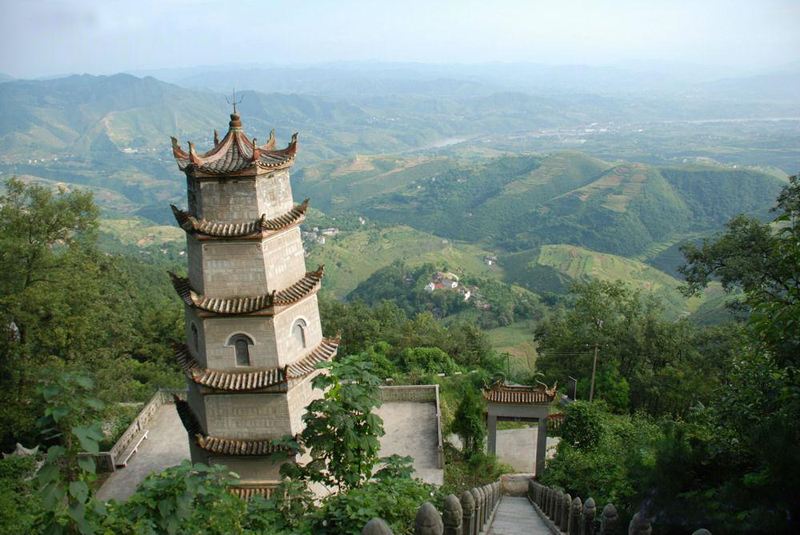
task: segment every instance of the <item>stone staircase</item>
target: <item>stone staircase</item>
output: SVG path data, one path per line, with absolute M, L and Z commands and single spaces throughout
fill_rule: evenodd
M 526 497 L 506 496 L 501 498 L 493 519 L 487 532 L 490 535 L 546 535 L 551 533 L 546 524 Z

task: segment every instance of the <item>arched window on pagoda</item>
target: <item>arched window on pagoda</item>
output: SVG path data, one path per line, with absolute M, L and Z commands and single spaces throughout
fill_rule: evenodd
M 307 324 L 305 320 L 301 319 L 297 319 L 293 324 L 291 333 L 294 341 L 295 346 L 299 348 L 306 348 L 306 332 Z
M 250 352 L 249 348 L 255 344 L 249 336 L 239 333 L 230 337 L 228 345 L 234 347 L 236 366 L 251 366 L 251 361 Z
M 191 334 L 192 346 L 195 352 L 195 353 L 199 353 L 199 333 L 196 325 L 193 322 L 191 325 Z

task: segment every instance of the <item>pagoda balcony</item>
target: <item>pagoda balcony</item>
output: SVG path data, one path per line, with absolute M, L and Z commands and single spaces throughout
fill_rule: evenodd
M 228 371 L 201 367 L 193 357 L 185 344 L 176 344 L 174 347 L 176 359 L 188 378 L 197 384 L 214 390 L 244 392 L 249 391 L 256 391 L 276 386 L 285 385 L 292 381 L 304 378 L 316 370 L 319 363 L 329 361 L 336 355 L 339 344 L 339 339 L 324 338 L 316 347 L 300 359 L 284 367 L 252 369 L 245 371 Z
M 204 296 L 195 292 L 191 287 L 188 279 L 176 275 L 170 272 L 174 288 L 185 304 L 198 310 L 202 313 L 214 315 L 274 315 L 276 307 L 283 307 L 291 305 L 316 292 L 321 287 L 321 280 L 324 274 L 324 266 L 320 265 L 316 271 L 308 272 L 298 281 L 283 290 L 261 295 L 226 298 L 213 298 Z
M 209 435 L 204 432 L 196 416 L 187 402 L 174 395 L 176 408 L 183 424 L 188 433 L 193 436 L 198 447 L 212 454 L 234 456 L 266 456 L 281 452 L 289 456 L 297 452 L 288 446 L 275 443 L 275 439 L 234 439 Z
M 303 222 L 308 208 L 309 199 L 305 199 L 301 204 L 295 206 L 288 212 L 275 218 L 267 219 L 265 213 L 258 219 L 243 223 L 235 223 L 213 222 L 193 217 L 187 212 L 179 209 L 175 206 L 171 205 L 173 213 L 180 227 L 185 231 L 200 240 L 217 239 L 262 239 L 283 230 L 290 228 Z

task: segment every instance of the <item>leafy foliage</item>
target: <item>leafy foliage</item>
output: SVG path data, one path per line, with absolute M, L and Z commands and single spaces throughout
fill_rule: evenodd
M 312 532 L 316 534 L 347 534 L 358 535 L 369 520 L 376 517 L 383 518 L 396 534 L 411 534 L 417 509 L 426 501 L 441 504 L 443 496 L 436 487 L 410 477 L 409 457 L 404 460 L 394 459 L 387 467 L 377 472 L 374 480 L 365 482 L 362 486 L 328 497 L 319 509 L 313 514 L 314 520 Z
M 476 390 L 468 386 L 462 390 L 462 397 L 455 412 L 451 427 L 451 431 L 457 434 L 461 440 L 463 447 L 463 452 L 468 456 L 478 453 L 482 451 L 486 435 L 486 431 L 484 419 L 484 406 Z
M 206 466 L 185 461 L 179 465 L 149 476 L 141 483 L 136 492 L 124 504 L 112 503 L 109 508 L 109 514 L 103 525 L 104 531 L 121 534 L 162 533 L 172 534 L 191 533 L 215 534 L 244 533 L 243 527 L 247 517 L 247 506 L 245 502 L 231 494 L 227 489 L 227 485 L 237 482 L 237 478 L 223 466 Z
M 735 351 L 742 340 L 742 334 L 735 324 L 703 330 L 685 321 L 669 322 L 661 317 L 659 303 L 630 290 L 621 282 L 613 283 L 595 281 L 574 286 L 572 308 L 559 308 L 536 328 L 540 356 L 538 363 L 540 370 L 561 384 L 567 384 L 570 376 L 578 378 L 578 398 L 588 397 L 594 350 L 598 348 L 598 363 L 595 396 L 606 401 L 614 411 L 623 412 L 629 409 L 644 409 L 653 414 L 685 414 L 695 402 L 708 402 L 715 387 L 723 381 Z
M 93 458 L 80 456 L 81 452 L 98 453 L 103 434 L 98 423 L 91 420 L 102 407 L 102 402 L 89 396 L 93 386 L 91 379 L 81 375 L 63 373 L 54 375 L 52 380 L 40 389 L 46 403 L 45 415 L 39 420 L 45 442 L 52 444 L 48 449 L 44 463 L 36 475 L 43 510 L 36 523 L 48 534 L 79 533 L 86 535 L 94 533 L 96 524 L 106 513 L 104 504 L 93 497 L 90 489 L 96 478 L 95 472 L 96 468 Z
M 307 448 L 312 460 L 305 466 L 299 468 L 300 477 L 344 490 L 360 487 L 372 477 L 373 466 L 377 463 L 380 446 L 378 438 L 384 434 L 382 419 L 371 411 L 380 405 L 379 386 L 381 380 L 371 373 L 371 364 L 352 355 L 337 362 L 325 365 L 328 373 L 318 374 L 312 381 L 313 388 L 325 391 L 323 398 L 312 401 L 307 407 L 303 420 L 305 427 L 300 438 L 301 444 Z
M 165 290 L 169 285 L 161 269 L 130 258 L 101 254 L 96 245 L 97 209 L 88 193 L 54 189 L 9 178 L 0 202 L 0 319 L 5 335 L 0 337 L 0 430 L 0 446 L 7 449 L 16 442 L 33 443 L 37 437 L 36 418 L 44 412 L 43 398 L 35 396 L 36 383 L 51 370 L 65 371 L 76 370 L 90 374 L 100 386 L 97 396 L 106 401 L 145 401 L 156 387 L 181 383 L 169 356 L 169 340 L 177 340 L 180 335 L 180 307 Z
M 739 216 L 728 222 L 725 233 L 713 241 L 707 240 L 699 247 L 688 245 L 683 249 L 687 262 L 681 270 L 687 277 L 687 293 L 695 293 L 706 286 L 714 278 L 718 278 L 727 290 L 741 289 L 744 293 L 746 305 L 751 312 L 751 325 L 761 341 L 782 365 L 797 368 L 800 364 L 800 280 L 800 178 L 793 176 L 778 198 L 775 210 L 779 213 L 771 226 L 749 217 Z

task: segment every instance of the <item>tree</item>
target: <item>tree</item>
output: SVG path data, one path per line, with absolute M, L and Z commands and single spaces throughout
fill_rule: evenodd
M 292 473 L 295 469 L 292 464 L 284 465 L 287 475 L 299 475 L 304 478 L 343 490 L 359 487 L 372 477 L 372 471 L 379 458 L 379 437 L 384 434 L 382 419 L 372 411 L 380 405 L 379 380 L 371 371 L 371 364 L 355 356 L 349 356 L 339 361 L 322 365 L 326 372 L 318 375 L 312 380 L 313 387 L 325 391 L 323 398 L 312 401 L 303 417 L 305 428 L 300 437 L 300 444 L 307 449 L 312 459 L 305 467 L 297 467 L 299 474 Z
M 662 319 L 660 305 L 654 298 L 645 298 L 620 282 L 591 281 L 574 285 L 570 296 L 573 302 L 572 307 L 558 309 L 537 327 L 536 334 L 540 356 L 537 363 L 541 371 L 561 384 L 567 384 L 570 377 L 577 377 L 581 398 L 588 394 L 595 345 L 599 353 L 595 398 L 604 400 L 617 412 L 643 408 L 654 414 L 685 414 L 696 401 L 708 402 L 715 388 L 723 379 L 736 345 L 735 327 L 720 328 L 730 335 L 721 343 L 714 343 L 716 331 L 705 331 L 684 320 L 673 322 Z
M 727 291 L 741 290 L 744 294 L 744 305 L 750 313 L 750 324 L 755 334 L 781 365 L 796 368 L 800 365 L 800 178 L 793 176 L 781 193 L 773 210 L 779 214 L 770 225 L 746 216 L 738 216 L 729 222 L 725 233 L 713 240 L 704 240 L 701 246 L 688 245 L 682 249 L 687 262 L 680 270 L 687 278 L 686 292 L 691 295 L 700 292 L 712 279 L 718 279 Z
M 48 448 L 45 463 L 36 475 L 43 508 L 42 514 L 38 520 L 39 525 L 49 534 L 73 533 L 90 534 L 95 532 L 96 525 L 105 514 L 105 508 L 102 503 L 94 499 L 90 490 L 95 479 L 95 464 L 93 458 L 80 456 L 80 452 L 99 453 L 99 441 L 104 437 L 100 425 L 95 419 L 103 404 L 89 395 L 94 385 L 89 377 L 54 370 L 51 381 L 40 389 L 47 405 L 45 414 L 40 420 L 44 441 L 53 445 Z
M 451 428 L 452 432 L 456 433 L 460 438 L 463 446 L 462 450 L 464 454 L 468 456 L 483 450 L 483 446 L 486 435 L 486 431 L 483 414 L 484 408 L 482 403 L 474 388 L 468 383 L 463 390 L 462 398 L 456 410 Z

